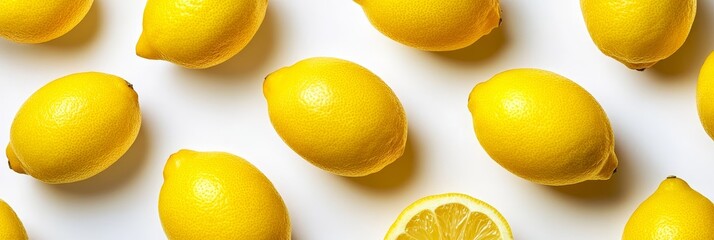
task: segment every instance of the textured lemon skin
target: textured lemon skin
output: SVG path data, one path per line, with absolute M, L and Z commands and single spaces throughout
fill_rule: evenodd
M 714 239 L 714 204 L 704 196 L 692 189 L 684 180 L 674 177 L 670 177 L 661 183 L 657 190 L 637 208 L 626 224 L 622 239 L 625 240 L 707 240 Z
M 424 210 L 432 210 L 441 205 L 452 203 L 457 203 L 465 205 L 472 211 L 481 210 L 495 222 L 499 223 L 499 229 L 501 234 L 502 240 L 512 240 L 513 236 L 511 228 L 507 221 L 497 209 L 485 202 L 465 194 L 457 193 L 444 193 L 446 194 L 431 195 L 420 199 L 411 204 L 401 212 L 397 219 L 390 228 L 384 239 L 387 240 L 391 240 L 398 239 L 400 234 L 402 234 L 406 225 L 415 215 Z
M 334 58 L 310 58 L 272 73 L 265 79 L 263 91 L 267 101 L 270 118 L 273 126 L 284 142 L 305 159 L 320 168 L 338 175 L 354 177 L 367 175 L 378 171 L 393 162 L 403 154 L 407 137 L 407 121 L 405 112 L 399 100 L 389 87 L 377 76 L 363 67 L 351 62 Z
M 159 213 L 162 225 L 168 239 L 179 240 L 223 239 L 240 240 L 291 240 L 291 227 L 287 209 L 281 197 L 267 177 L 247 161 L 234 155 L 221 152 L 199 152 L 188 150 L 182 150 L 170 156 L 164 169 L 164 181 L 159 198 Z
M 138 97 L 132 86 L 122 78 L 104 73 L 89 72 L 69 75 L 53 81 L 42 87 L 26 100 L 18 112 L 12 124 L 7 152 L 13 170 L 22 173 L 26 173 L 43 182 L 54 184 L 75 182 L 89 178 L 106 169 L 120 158 L 129 148 L 137 137 L 141 123 L 141 115 L 138 102 Z
M 372 25 L 382 33 L 392 39 L 403 44 L 422 50 L 431 51 L 449 51 L 464 48 L 470 45 L 499 26 L 501 19 L 501 12 L 498 0 L 445 0 L 439 1 L 417 0 L 355 0 L 363 9 Z
M 614 150 L 614 136 L 607 116 L 595 99 L 583 88 L 566 78 L 548 71 L 536 69 L 513 69 L 498 74 L 489 80 L 475 86 L 469 97 L 468 107 L 472 115 L 475 132 L 480 143 L 488 154 L 499 164 L 516 175 L 528 180 L 545 185 L 568 185 L 590 180 L 602 180 L 610 178 L 618 163 Z
M 689 33 L 695 17 L 697 4 L 696 0 L 661 0 L 657 1 L 645 0 L 619 0 L 613 1 L 591 0 L 580 0 L 581 8 L 588 30 L 593 41 L 603 53 L 621 62 L 631 69 L 645 69 L 670 56 L 678 50 L 684 43 Z
M 700 71 L 697 85 L 696 96 L 699 118 L 705 130 L 710 137 L 714 139 L 714 51 L 707 58 Z
M 226 61 L 242 50 L 249 42 L 258 30 L 264 18 L 268 4 L 268 0 L 205 0 L 195 1 L 173 0 L 149 0 L 146 5 L 143 22 L 143 31 L 137 44 L 136 51 L 137 55 L 149 59 L 163 59 L 177 64 L 187 68 L 198 69 L 208 68 Z
M 28 238 L 26 231 L 22 223 L 16 214 L 13 210 L 7 203 L 0 199 L 0 239 L 7 240 L 27 240 Z
M 50 1 L 32 0 L 2 0 L 0 3 L 0 36 L 15 42 L 22 43 L 43 43 L 57 38 L 65 34 L 75 27 L 85 16 L 92 6 L 93 0 L 54 0 Z

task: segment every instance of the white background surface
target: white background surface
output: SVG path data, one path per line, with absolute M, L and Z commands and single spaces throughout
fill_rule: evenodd
M 140 33 L 144 1 L 97 0 L 87 18 L 70 34 L 44 45 L 19 45 L 0 39 L 0 139 L 8 139 L 12 118 L 26 98 L 45 83 L 62 76 L 81 71 L 100 71 L 118 75 L 132 82 L 140 97 L 144 123 L 138 139 L 126 156 L 100 175 L 80 183 L 55 186 L 47 185 L 3 167 L 0 171 L 0 197 L 11 204 L 23 221 L 32 239 L 165 239 L 158 217 L 157 200 L 162 180 L 162 167 L 170 154 L 182 148 L 231 152 L 250 160 L 268 176 L 286 201 L 293 224 L 294 240 L 346 239 L 381 239 L 402 209 L 422 196 L 448 192 L 464 192 L 492 204 L 507 218 L 517 239 L 618 239 L 631 212 L 647 197 L 666 176 L 675 173 L 704 195 L 714 199 L 714 143 L 701 128 L 695 106 L 695 86 L 699 68 L 714 45 L 714 2 L 701 1 L 690 38 L 676 54 L 644 72 L 636 72 L 602 54 L 590 40 L 577 1 L 540 0 L 502 0 L 503 25 L 470 48 L 446 54 L 423 52 L 400 45 L 381 35 L 369 23 L 358 5 L 349 0 L 271 0 L 265 23 L 245 50 L 228 62 L 209 70 L 186 70 L 166 62 L 145 60 L 134 55 L 134 47 Z M 611 181 L 586 183 L 568 187 L 545 187 L 519 179 L 493 162 L 477 142 L 466 103 L 471 87 L 506 69 L 537 66 L 571 78 L 592 93 L 606 110 L 615 131 L 617 153 L 621 161 L 618 172 Z M 262 91 L 263 77 L 278 68 L 312 56 L 333 56 L 355 61 L 381 76 L 396 92 L 408 113 L 409 141 L 406 156 L 378 174 L 358 179 L 341 178 L 322 171 L 301 159 L 282 142 L 270 124 Z

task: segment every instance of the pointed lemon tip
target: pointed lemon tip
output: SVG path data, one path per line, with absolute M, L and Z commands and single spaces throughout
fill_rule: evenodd
M 182 149 L 175 153 L 170 156 L 165 165 L 163 173 L 164 180 L 168 179 L 175 172 L 179 169 L 182 163 L 183 159 L 184 159 L 191 156 L 196 154 L 196 152 L 191 150 Z
M 266 99 L 268 99 L 271 94 L 274 90 L 280 89 L 280 87 L 275 85 L 280 84 L 283 75 L 285 71 L 291 67 L 283 67 L 265 76 L 263 83 L 263 94 Z
M 11 169 L 16 172 L 22 174 L 26 174 L 25 170 L 24 169 L 21 165 L 12 147 L 12 144 L 8 144 L 7 148 L 6 149 L 6 155 L 8 159 L 8 164 Z
M 659 188 L 658 186 L 658 190 L 669 190 L 686 188 L 690 188 L 687 182 L 682 179 L 677 177 L 673 175 L 671 175 L 661 182 Z
M 136 46 L 136 54 L 141 57 L 148 59 L 150 59 L 155 60 L 160 58 L 160 56 L 150 45 L 144 34 L 142 33 L 140 37 Z

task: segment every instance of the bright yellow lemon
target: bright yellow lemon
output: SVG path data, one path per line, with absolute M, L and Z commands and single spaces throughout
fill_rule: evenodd
M 614 136 L 607 116 L 596 100 L 584 89 L 567 78 L 548 71 L 536 69 L 513 69 L 498 74 L 489 80 L 475 86 L 469 97 L 468 107 L 473 117 L 473 124 L 477 138 L 487 153 L 498 163 L 511 172 L 523 178 L 540 184 L 551 185 L 568 185 L 590 180 L 600 180 L 609 179 L 618 164 L 614 149 Z
M 69 75 L 50 82 L 27 99 L 18 112 L 11 126 L 10 139 L 6 152 L 12 169 L 20 173 L 25 173 L 43 182 L 54 184 L 75 182 L 89 178 L 103 171 L 115 162 L 130 148 L 137 136 L 141 125 L 141 116 L 137 94 L 130 83 L 119 77 L 103 73 L 90 72 Z
M 17 215 L 13 210 L 7 203 L 0 199 L 0 239 L 7 240 L 27 240 L 28 238 L 26 231 L 22 223 L 19 219 Z
M 400 43 L 419 49 L 429 51 L 450 51 L 467 47 L 500 25 L 501 19 L 501 12 L 498 0 L 439 0 L 435 1 L 421 0 L 354 0 L 361 6 L 372 25 L 383 34 Z
M 703 240 L 714 239 L 714 204 L 704 196 L 694 190 L 683 180 L 672 175 L 662 182 L 656 191 L 639 206 L 632 215 L 626 225 L 622 239 L 625 240 L 646 240 L 650 239 L 683 240 Z
M 711 138 L 714 138 L 714 52 L 712 52 L 706 60 L 701 69 L 699 76 L 696 93 L 697 104 L 700 120 L 705 130 Z
M 645 69 L 670 56 L 682 46 L 688 36 L 695 17 L 697 4 L 697 0 L 620 0 L 616 1 L 594 0 L 580 0 L 581 8 L 588 30 L 593 41 L 603 53 L 625 64 L 628 68 L 641 70 Z
M 57 38 L 65 34 L 75 27 L 85 16 L 93 4 L 93 0 L 54 0 L 50 1 L 34 0 L 2 0 L 0 3 L 0 36 L 19 43 L 43 43 Z
M 267 77 L 264 83 L 264 94 L 267 100 L 270 119 L 275 129 L 282 139 L 298 154 L 313 164 L 332 173 L 343 176 L 364 176 L 378 171 L 393 162 L 403 154 L 407 137 L 407 121 L 405 113 L 399 100 L 389 87 L 377 76 L 363 67 L 348 61 L 332 58 L 310 58 L 274 72 Z
M 143 30 L 136 47 L 136 52 L 139 56 L 149 59 L 160 59 L 169 61 L 187 68 L 201 69 L 211 67 L 226 61 L 242 50 L 249 42 L 258 30 L 266 13 L 268 0 L 209 0 L 195 1 L 173 0 L 148 0 L 144 13 Z
M 199 152 L 187 150 L 181 150 L 169 158 L 164 169 L 164 182 L 159 197 L 159 214 L 163 228 L 168 238 L 174 240 L 199 240 L 203 239 L 222 240 L 291 240 L 291 227 L 287 209 L 281 197 L 267 177 L 246 160 L 231 154 L 220 152 Z

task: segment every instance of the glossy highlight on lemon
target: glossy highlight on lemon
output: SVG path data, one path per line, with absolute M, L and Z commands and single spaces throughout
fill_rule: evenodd
M 705 62 L 701 68 L 698 80 L 696 92 L 696 99 L 699 117 L 702 124 L 707 134 L 714 139 L 714 51 L 707 58 Z
M 614 151 L 614 135 L 605 112 L 592 95 L 571 80 L 552 72 L 538 69 L 513 69 L 498 74 L 487 81 L 476 85 L 469 96 L 468 107 L 472 115 L 475 132 L 480 143 L 493 160 L 517 176 L 536 183 L 557 186 L 574 184 L 589 180 L 602 180 L 609 179 L 619 164 Z
M 363 9 L 367 17 L 373 26 L 382 33 L 392 39 L 405 45 L 425 51 L 448 51 L 460 49 L 471 45 L 483 36 L 488 34 L 501 24 L 501 12 L 499 0 L 439 0 L 435 1 L 423 0 L 355 0 Z
M 264 82 L 263 92 L 268 104 L 268 110 L 271 122 L 277 132 L 287 145 L 303 158 L 320 168 L 341 176 L 356 177 L 368 175 L 379 171 L 403 155 L 407 138 L 407 121 L 405 112 L 397 96 L 378 76 L 361 66 L 345 60 L 333 58 L 310 58 L 271 73 Z
M 93 4 L 93 0 L 54 0 L 50 1 L 34 0 L 2 0 L 0 3 L 0 37 L 2 37 L 18 43 L 42 43 L 50 41 L 64 35 L 78 25 L 88 12 Z
M 581 0 L 580 3 L 583 16 L 592 40 L 604 54 L 621 62 L 631 69 L 643 70 L 672 55 L 682 46 L 688 36 L 696 14 L 697 0 L 622 0 L 614 1 L 592 0 Z
M 404 210 L 390 228 L 384 240 L 451 240 L 462 239 L 485 240 L 512 240 L 513 236 L 509 224 L 501 214 L 491 205 L 467 195 L 456 193 L 449 193 L 425 197 L 413 203 Z
M 13 209 L 4 201 L 0 199 L 0 239 L 7 240 L 27 240 L 28 236 L 24 227 L 22 223 Z
M 194 1 L 172 0 L 148 0 L 144 13 L 143 30 L 136 47 L 136 54 L 144 58 L 166 60 L 187 68 L 196 69 L 205 69 L 223 63 L 237 54 L 248 44 L 258 30 L 265 16 L 268 4 L 268 0 L 210 0 Z
M 30 96 L 17 113 L 11 127 L 10 138 L 6 151 L 10 166 L 15 172 L 27 174 L 45 183 L 55 184 L 77 182 L 93 176 L 103 171 L 114 163 L 130 148 L 137 136 L 141 125 L 141 115 L 137 94 L 130 83 L 117 76 L 95 72 L 88 72 L 69 75 L 50 82 Z
M 714 204 L 704 196 L 690 187 L 685 181 L 674 176 L 670 176 L 661 183 L 658 188 L 652 195 L 639 205 L 626 224 L 622 238 L 624 240 L 647 240 L 651 239 L 682 240 L 714 239 Z
M 168 239 L 175 240 L 197 240 L 201 239 L 224 240 L 291 240 L 291 226 L 287 209 L 280 195 L 266 176 L 250 163 L 239 157 L 225 152 L 199 152 L 188 150 L 180 150 L 169 157 L 163 172 L 164 181 L 159 196 L 159 214 L 162 225 Z

